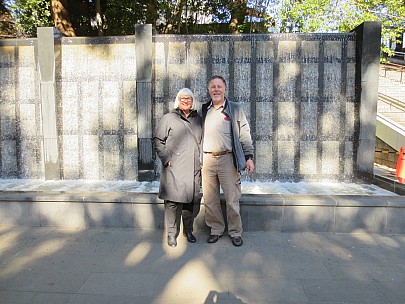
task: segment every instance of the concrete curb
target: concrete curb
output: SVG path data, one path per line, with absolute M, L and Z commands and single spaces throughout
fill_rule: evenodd
M 328 195 L 264 194 L 244 194 L 241 199 L 241 213 L 245 231 L 308 232 L 339 232 L 343 233 L 360 232 L 383 233 L 405 233 L 405 198 L 401 196 Z M 91 228 L 123 228 L 146 229 L 164 229 L 163 201 L 157 198 L 157 193 L 132 193 L 110 192 L 92 193 L 34 192 L 2 192 L 0 196 L 0 222 L 5 225 L 40 227 Z M 195 230 L 206 230 L 204 219 L 204 205 L 202 201 L 200 212 L 195 223 Z

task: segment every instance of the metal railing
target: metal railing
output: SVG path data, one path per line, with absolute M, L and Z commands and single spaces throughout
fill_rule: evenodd
M 378 93 L 378 100 L 383 102 L 400 110 L 405 112 L 405 102 L 402 101 L 394 98 L 382 93 Z
M 395 56 L 402 58 L 400 59 L 405 60 L 405 52 L 394 51 L 394 57 L 397 57 Z
M 401 73 L 400 74 L 400 78 L 399 82 L 402 83 L 403 78 L 403 74 L 405 71 L 405 65 L 393 63 L 391 63 L 393 62 L 383 63 L 382 67 L 384 71 L 384 77 L 387 77 L 387 71 L 389 70 L 397 72 Z

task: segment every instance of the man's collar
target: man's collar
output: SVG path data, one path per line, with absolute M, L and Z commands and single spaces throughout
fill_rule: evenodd
M 225 96 L 223 104 L 218 108 L 222 108 L 221 107 L 225 109 L 227 104 L 227 99 Z M 207 108 L 208 109 L 209 109 L 214 106 L 212 99 L 211 99 L 209 104 Z

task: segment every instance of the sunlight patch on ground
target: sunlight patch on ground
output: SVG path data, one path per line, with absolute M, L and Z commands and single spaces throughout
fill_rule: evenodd
M 222 292 L 221 288 L 212 274 L 203 262 L 199 261 L 189 261 L 187 266 L 179 270 L 167 283 L 159 297 L 170 301 L 171 299 L 182 298 L 186 299 L 191 297 L 194 299 L 199 300 L 199 303 L 203 303 L 211 292 L 213 290 Z

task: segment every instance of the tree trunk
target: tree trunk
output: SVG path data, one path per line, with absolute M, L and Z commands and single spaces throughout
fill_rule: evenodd
M 247 14 L 247 0 L 236 0 L 238 1 L 233 1 L 233 2 L 230 8 L 231 20 L 229 27 L 230 27 L 230 32 L 233 33 L 239 33 L 239 25 L 243 25 L 245 17 Z
M 55 28 L 59 30 L 64 36 L 72 37 L 76 36 L 75 31 L 73 27 L 69 17 L 69 13 L 67 7 L 67 0 L 51 0 L 51 17 L 54 23 Z
M 10 13 L 5 7 L 3 3 L 4 2 L 0 2 L 0 38 L 14 38 L 17 36 L 17 32 L 15 27 L 15 23 Z

